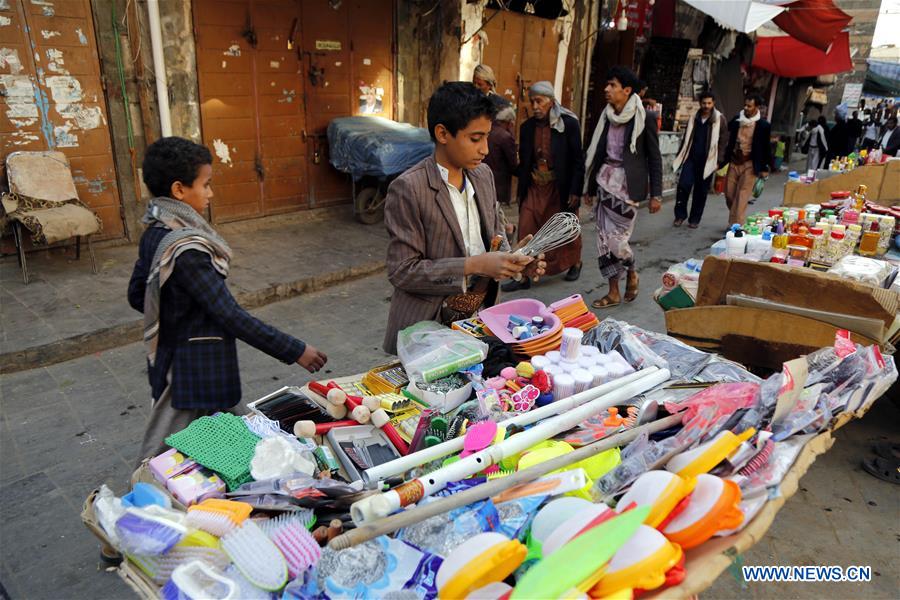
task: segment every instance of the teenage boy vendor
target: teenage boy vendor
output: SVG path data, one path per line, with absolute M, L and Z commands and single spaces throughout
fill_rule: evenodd
M 545 265 L 540 255 L 537 260 L 511 252 L 500 217 L 491 170 L 482 162 L 488 153 L 488 138 L 496 111 L 494 103 L 471 83 L 449 82 L 437 89 L 430 99 L 427 112 L 428 127 L 435 144 L 435 153 L 401 175 L 389 187 L 385 208 L 385 222 L 390 238 L 387 254 L 388 278 L 394 287 L 384 344 L 385 351 L 395 355 L 398 331 L 423 320 L 435 320 L 447 325 L 456 320 L 471 317 L 481 305 L 492 305 L 498 297 L 498 281 L 520 275 L 536 277 L 543 274 Z M 530 236 L 519 243 L 526 244 Z
M 212 158 L 208 149 L 183 138 L 166 137 L 148 146 L 143 163 L 143 180 L 153 196 L 143 220 L 148 226 L 140 241 L 138 258 L 129 284 L 128 297 L 131 306 L 144 314 L 144 339 L 148 353 L 148 371 L 152 394 L 151 412 L 141 447 L 140 459 L 154 456 L 165 449 L 164 439 L 170 434 L 181 430 L 197 417 L 233 409 L 242 398 L 235 339 L 239 338 L 269 355 L 286 363 L 296 363 L 315 373 L 325 364 L 327 357 L 315 348 L 260 321 L 239 306 L 225 284 L 232 250 L 203 217 L 213 193 L 211 188 Z

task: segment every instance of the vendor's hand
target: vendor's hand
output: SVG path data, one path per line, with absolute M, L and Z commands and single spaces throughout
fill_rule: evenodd
M 658 197 L 651 197 L 649 201 L 649 213 L 654 214 L 660 211 L 662 207 L 661 199 Z
M 525 276 L 533 280 L 531 281 L 537 282 L 541 276 L 545 274 L 547 264 L 545 260 L 545 256 L 543 253 L 538 255 L 534 261 L 527 265 L 523 272 Z
M 584 204 L 589 207 L 591 207 L 595 201 L 595 197 L 590 196 L 586 194 L 583 198 Z
M 530 262 L 534 261 L 531 257 L 521 254 L 506 252 L 489 252 L 470 258 L 475 262 L 474 271 L 478 274 L 497 280 L 512 278 L 521 273 Z M 524 241 L 531 238 L 528 236 Z
M 572 194 L 569 198 L 568 203 L 568 207 L 573 210 L 577 208 L 581 201 L 581 197 L 576 194 Z
M 297 360 L 297 364 L 303 367 L 310 372 L 314 373 L 318 371 L 324 366 L 327 361 L 327 356 L 308 343 L 303 353 Z

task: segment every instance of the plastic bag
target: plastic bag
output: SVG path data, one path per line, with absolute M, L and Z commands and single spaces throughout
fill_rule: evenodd
M 752 189 L 752 196 L 754 199 L 759 198 L 762 194 L 764 189 L 765 183 L 765 179 L 761 177 L 758 177 Z
M 664 407 L 670 414 L 685 411 L 685 420 L 692 420 L 704 407 L 711 407 L 719 412 L 719 414 L 731 416 L 737 409 L 750 407 L 760 386 L 752 383 L 726 383 L 712 386 L 695 394 L 681 402 L 665 402 Z
M 485 500 L 432 517 L 398 531 L 396 538 L 422 550 L 445 557 L 449 555 L 453 550 L 473 536 L 495 530 L 500 522 L 500 515 L 497 508 L 491 500 Z M 424 505 L 437 500 L 429 499 Z
M 410 379 L 428 383 L 447 376 L 455 372 L 483 361 L 487 354 L 488 346 L 479 340 L 465 333 L 451 329 L 432 321 L 423 321 L 402 330 L 398 335 L 398 355 Z
M 885 261 L 854 255 L 850 255 L 842 258 L 827 271 L 829 273 L 877 287 L 884 287 L 886 283 L 894 272 L 895 267 Z
M 187 527 L 183 525 L 184 513 L 154 505 L 143 508 L 128 508 L 116 522 L 115 528 L 120 541 L 119 549 L 128 554 L 154 556 L 165 553 L 178 543 L 187 532 Z
M 94 508 L 95 514 L 102 528 L 106 533 L 114 547 L 119 547 L 119 537 L 115 527 L 117 520 L 124 514 L 125 509 L 120 498 L 116 497 L 109 487 L 103 483 L 94 500 Z
M 399 597 L 397 590 L 408 589 L 420 590 L 421 597 L 430 598 L 436 595 L 434 575 L 442 562 L 440 558 L 416 548 L 398 539 L 382 536 L 340 551 L 324 548 L 316 569 L 317 588 L 328 598 L 361 598 L 374 599 Z

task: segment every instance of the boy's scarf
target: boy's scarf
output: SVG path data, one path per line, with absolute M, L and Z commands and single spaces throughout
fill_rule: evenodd
M 159 197 L 151 200 L 144 216 L 142 222 L 151 226 L 164 226 L 172 230 L 161 241 L 155 252 L 146 284 L 144 304 L 144 341 L 147 347 L 148 359 L 151 366 L 155 363 L 155 356 L 158 343 L 160 299 L 161 289 L 173 271 L 177 257 L 183 252 L 189 250 L 197 250 L 209 254 L 215 269 L 224 276 L 227 276 L 232 252 L 228 245 L 199 213 L 185 203 L 168 198 Z

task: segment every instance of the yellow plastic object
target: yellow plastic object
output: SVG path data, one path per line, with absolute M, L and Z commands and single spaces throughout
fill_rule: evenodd
M 666 580 L 666 573 L 682 559 L 683 551 L 680 546 L 668 540 L 658 531 L 643 524 L 638 530 L 616 553 L 607 565 L 605 575 L 589 592 L 592 597 L 607 597 L 625 590 L 641 589 L 652 590 L 662 586 Z
M 517 469 L 522 470 L 549 460 L 572 452 L 574 449 L 571 445 L 563 441 L 547 440 L 536 445 L 528 449 L 520 458 L 518 462 Z M 590 491 L 593 485 L 593 481 L 588 473 L 588 469 L 585 469 L 587 482 L 583 488 L 568 493 L 565 495 L 583 498 L 592 502 L 592 498 Z M 554 473 L 576 468 L 582 467 L 581 462 L 585 462 L 591 459 L 586 460 L 552 472 Z
M 218 549 L 222 547 L 219 539 L 211 534 L 201 530 L 190 530 L 176 545 L 176 547 L 185 547 L 189 546 L 194 547 L 204 547 Z
M 736 435 L 729 431 L 723 431 L 712 440 L 693 449 L 674 456 L 666 465 L 666 470 L 673 472 L 684 478 L 691 478 L 708 472 L 737 449 L 741 443 L 752 437 L 757 431 L 753 428 L 749 428 L 740 435 Z
M 490 532 L 474 536 L 455 549 L 442 564 L 437 576 L 438 595 L 439 599 L 453 599 L 464 598 L 473 591 L 477 590 L 491 583 L 503 580 L 519 567 L 524 560 L 527 553 L 526 547 L 516 540 L 510 540 L 501 534 Z
M 742 523 L 744 517 L 739 505 L 741 500 L 740 488 L 735 482 L 706 474 L 697 477 L 697 483 L 687 507 L 662 530 L 665 536 L 685 549 L 693 548 L 702 544 L 712 537 L 717 531 L 734 529 Z
M 595 480 L 602 477 L 621 463 L 621 456 L 619 448 L 613 448 L 578 462 L 572 468 L 582 467 L 589 478 Z
M 215 498 L 209 498 L 198 504 L 188 507 L 188 512 L 197 511 L 202 511 L 225 516 L 233 523 L 239 526 L 248 518 L 253 509 L 251 505 L 243 502 L 219 499 Z
M 647 471 L 637 479 L 617 503 L 616 508 L 617 512 L 622 512 L 632 504 L 639 506 L 650 505 L 650 512 L 644 524 L 656 528 L 673 511 L 680 501 L 690 494 L 696 483 L 695 479 L 685 479 L 673 473 L 659 470 Z

